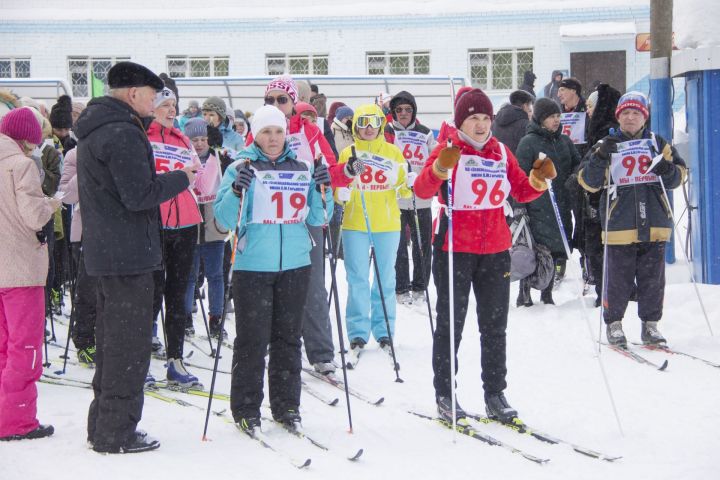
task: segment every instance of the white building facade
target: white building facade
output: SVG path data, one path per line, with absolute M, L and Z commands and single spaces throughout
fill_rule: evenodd
M 259 2 L 240 2 L 206 11 L 188 8 L 198 2 L 175 1 L 165 9 L 146 9 L 139 0 L 126 0 L 127 10 L 100 10 L 96 2 L 82 0 L 63 10 L 47 10 L 39 0 L 4 1 L 0 23 L 0 77 L 62 78 L 71 85 L 74 96 L 83 99 L 91 96 L 92 75 L 105 81 L 108 68 L 117 61 L 129 59 L 174 77 L 203 76 L 243 76 L 275 75 L 280 73 L 322 75 L 421 74 L 460 76 L 488 92 L 495 101 L 522 85 L 524 70 L 536 73 L 535 91 L 540 95 L 553 70 L 561 70 L 589 83 L 608 82 L 621 89 L 646 89 L 650 53 L 636 51 L 635 34 L 649 31 L 649 1 L 627 1 L 624 6 L 606 7 L 607 2 L 578 2 L 579 8 L 568 2 L 521 10 L 502 9 L 501 2 L 455 2 L 456 6 L 433 15 L 389 8 L 382 15 L 361 15 L 341 1 L 324 4 L 324 14 L 306 13 L 302 16 L 276 18 L 256 7 L 246 16 L 238 6 L 247 3 L 257 6 Z M 282 8 L 271 14 L 283 16 Z

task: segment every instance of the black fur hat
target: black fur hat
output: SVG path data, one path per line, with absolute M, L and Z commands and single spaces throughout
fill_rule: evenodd
M 72 128 L 72 99 L 67 95 L 63 95 L 58 98 L 57 103 L 52 106 L 49 118 L 51 124 L 53 128 L 61 129 L 66 128 Z
M 108 71 L 108 84 L 110 88 L 124 88 L 150 86 L 157 91 L 162 90 L 165 86 L 162 80 L 154 73 L 145 66 L 132 62 L 124 61 L 116 64 Z
M 555 114 L 559 114 L 561 113 L 559 105 L 554 101 L 548 98 L 539 98 L 535 103 L 533 109 L 533 119 L 539 126 L 547 118 Z
M 621 92 L 607 84 L 600 84 L 597 88 L 598 95 L 593 114 L 589 121 L 587 136 L 588 143 L 591 145 L 608 135 L 609 128 L 617 127 L 618 124 L 615 116 L 615 112 L 619 100 L 621 96 Z

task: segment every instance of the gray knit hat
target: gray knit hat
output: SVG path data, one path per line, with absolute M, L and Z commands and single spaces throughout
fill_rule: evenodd
M 203 104 L 202 111 L 213 111 L 217 113 L 219 117 L 223 120 L 226 118 L 226 104 L 221 98 L 213 96 L 206 99 Z
M 187 137 L 191 139 L 198 137 L 207 137 L 208 135 L 207 130 L 208 126 L 207 122 L 203 119 L 199 117 L 195 117 L 187 121 L 184 128 L 184 132 Z

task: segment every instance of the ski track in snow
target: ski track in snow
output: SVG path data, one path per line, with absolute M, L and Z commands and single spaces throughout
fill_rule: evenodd
M 508 334 L 508 399 L 529 425 L 568 441 L 623 458 L 613 464 L 582 456 L 563 446 L 545 444 L 497 425 L 482 426 L 481 430 L 551 462 L 540 467 L 518 456 L 457 434 L 454 444 L 452 431 L 405 413 L 409 409 L 434 414 L 428 318 L 423 308 L 398 306 L 396 345 L 403 383 L 395 383 L 391 363 L 371 339 L 356 370 L 348 372 L 350 385 L 372 396 L 385 396 L 385 403 L 377 408 L 351 398 L 355 434 L 348 435 L 345 398 L 338 390 L 308 377 L 304 379 L 316 390 L 341 399 L 338 405 L 330 408 L 309 395 L 303 395 L 301 410 L 305 432 L 332 448 L 329 454 L 286 434 L 267 421 L 262 428 L 274 445 L 292 450 L 297 458 L 312 457 L 311 474 L 316 479 L 382 477 L 426 479 L 442 477 L 458 478 L 474 475 L 511 479 L 604 479 L 608 478 L 699 479 L 714 478 L 719 468 L 717 431 L 720 427 L 720 372 L 697 361 L 663 353 L 641 351 L 647 358 L 658 361 L 669 357 L 668 372 L 658 372 L 604 349 L 601 354 L 626 435 L 619 434 L 603 384 L 584 316 L 576 295 L 579 266 L 574 262 L 568 264 L 568 276 L 555 293 L 556 307 L 539 304 L 539 291 L 532 292 L 537 304 L 531 308 L 514 308 L 517 284 L 512 284 Z M 39 418 L 56 426 L 55 436 L 45 439 L 0 445 L 4 480 L 48 478 L 50 469 L 53 480 L 76 479 L 78 471 L 103 472 L 103 478 L 196 478 L 201 475 L 280 479 L 302 474 L 277 455 L 247 439 L 223 419 L 211 415 L 208 442 L 201 441 L 205 412 L 146 397 L 141 427 L 163 442 L 159 451 L 136 455 L 100 456 L 85 447 L 85 424 L 92 391 L 39 383 Z M 661 329 L 673 346 L 720 363 L 720 339 L 710 337 L 691 285 L 686 280 L 686 266 L 669 265 L 664 318 Z M 458 399 L 464 409 L 483 412 L 479 359 L 479 339 L 475 317 L 469 314 L 459 354 Z M 699 285 L 715 330 L 720 332 L 720 287 Z M 639 341 L 640 326 L 635 303 L 630 304 L 624 325 L 630 341 Z M 593 333 L 597 336 L 599 311 L 591 307 L 594 293 L 585 297 Z M 68 364 L 67 377 L 90 379 L 93 371 Z M 61 368 L 60 349 L 50 348 L 51 373 Z M 206 398 L 167 392 L 205 409 Z M 229 375 L 218 374 L 217 392 L 229 393 Z M 212 367 L 212 360 L 195 350 L 191 361 Z M 151 369 L 158 380 L 165 373 L 161 362 L 153 359 Z M 359 448 L 366 450 L 359 462 L 351 463 L 344 459 Z M 190 368 L 209 388 L 211 372 Z M 231 353 L 225 348 L 220 367 L 229 371 Z M 346 293 L 342 262 L 338 273 L 343 301 Z M 229 409 L 228 401 L 214 399 L 213 410 Z M 66 326 L 56 325 L 58 340 L 64 344 Z M 196 327 L 201 326 L 202 318 L 196 315 Z M 233 338 L 232 321 L 227 327 Z M 186 343 L 186 354 L 193 348 Z

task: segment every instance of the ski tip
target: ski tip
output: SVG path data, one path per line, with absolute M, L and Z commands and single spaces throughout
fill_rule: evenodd
M 295 466 L 299 469 L 302 469 L 310 466 L 312 462 L 310 458 L 308 458 L 302 463 Z
M 668 364 L 668 360 L 666 359 L 658 369 L 660 371 L 666 371 Z
M 328 401 L 328 405 L 331 406 L 336 406 L 339 402 L 339 398 L 336 398 L 329 402 Z
M 384 401 L 384 397 L 380 397 L 377 401 L 373 402 L 373 405 L 377 406 L 381 405 Z
M 361 457 L 364 452 L 364 451 L 361 447 L 353 456 L 347 458 L 351 461 L 356 461 Z

